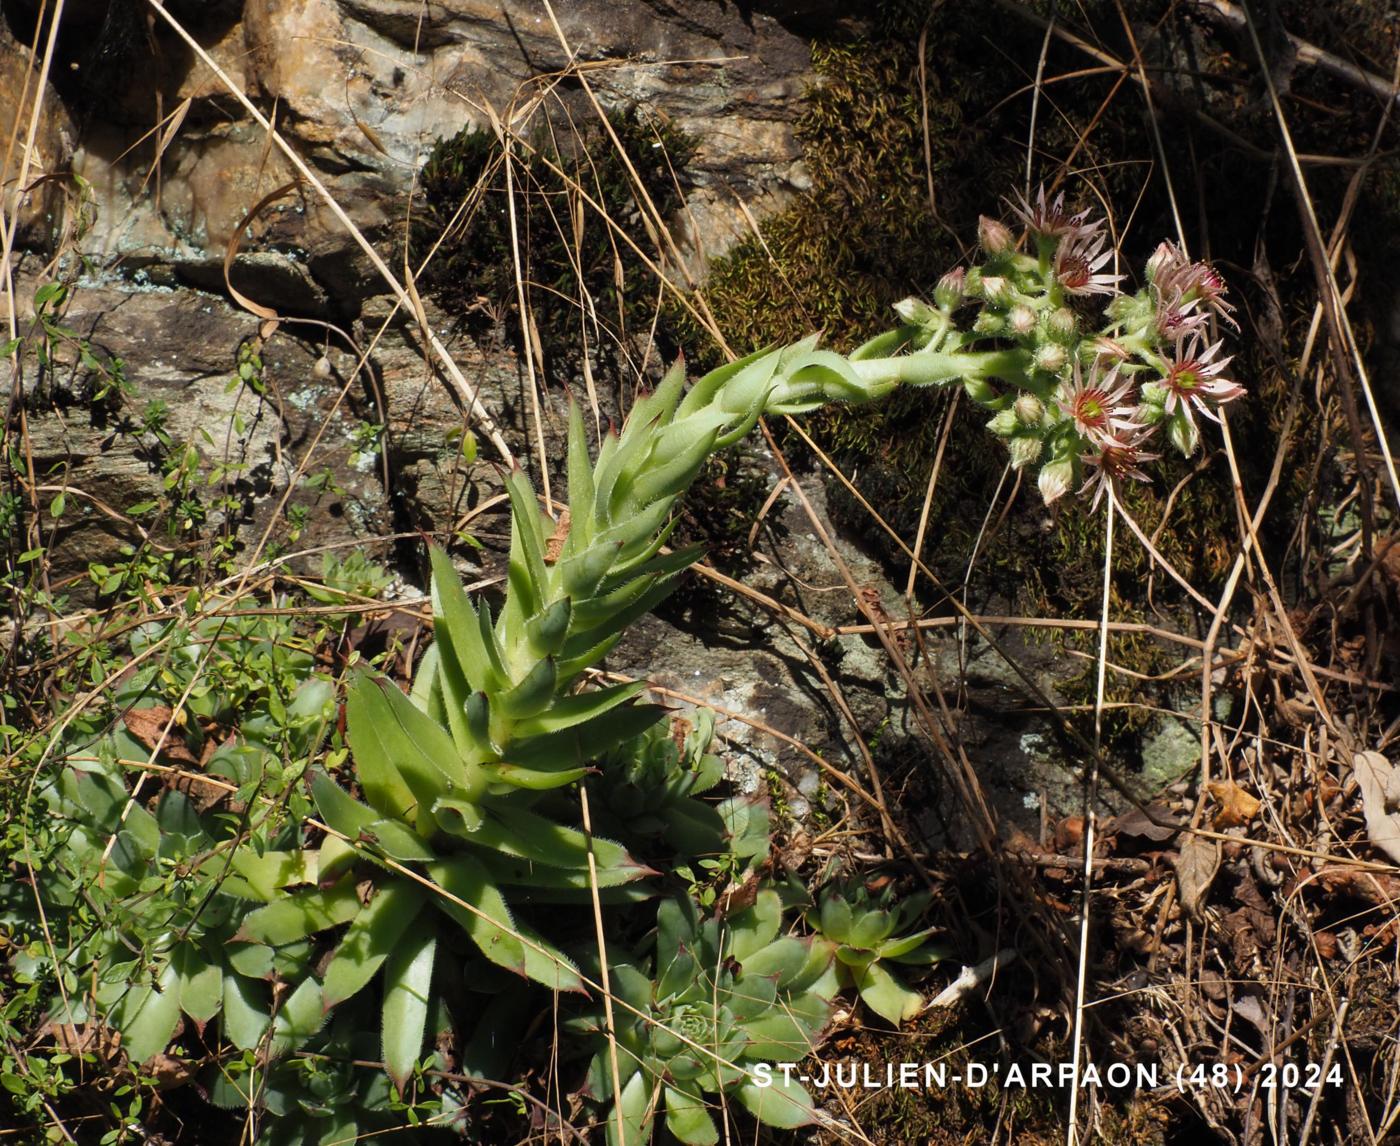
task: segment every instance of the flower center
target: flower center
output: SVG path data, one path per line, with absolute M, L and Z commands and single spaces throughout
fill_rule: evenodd
M 1105 404 L 1106 396 L 1102 391 L 1090 391 L 1081 395 L 1077 404 L 1077 416 L 1081 423 L 1092 426 L 1100 426 L 1106 422 Z
M 1201 383 L 1201 377 L 1196 363 L 1193 361 L 1173 367 L 1169 381 L 1169 385 L 1178 393 L 1189 394 L 1199 387 Z
M 1092 277 L 1088 261 L 1081 256 L 1074 255 L 1063 260 L 1059 274 L 1059 278 L 1063 286 L 1071 290 L 1082 288 L 1091 282 Z

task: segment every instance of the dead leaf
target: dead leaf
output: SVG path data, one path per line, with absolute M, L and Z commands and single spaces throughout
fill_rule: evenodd
M 554 563 L 558 560 L 569 534 L 570 524 L 570 513 L 567 507 L 560 510 L 555 528 L 550 537 L 546 539 L 544 556 L 547 563 Z
M 1396 770 L 1382 754 L 1371 751 L 1362 751 L 1353 756 L 1353 768 L 1361 792 L 1368 836 L 1371 842 L 1393 861 L 1400 863 L 1400 799 L 1400 770 Z
M 161 754 L 171 760 L 197 766 L 198 761 L 185 744 L 179 730 L 183 723 L 168 706 L 156 706 L 147 708 L 129 710 L 122 715 L 124 723 L 129 732 L 147 749 L 155 751 L 158 745 Z
M 1110 825 L 1110 831 L 1115 834 L 1142 838 L 1154 842 L 1162 842 L 1174 836 L 1179 830 L 1179 825 L 1172 824 L 1173 816 L 1163 804 L 1153 804 L 1142 810 L 1135 808 L 1114 819 Z
M 1197 922 L 1202 921 L 1204 901 L 1220 866 L 1220 846 L 1218 841 L 1195 835 L 1187 835 L 1182 843 L 1178 854 L 1172 862 L 1178 879 L 1179 897 L 1183 908 Z
M 1056 826 L 1054 832 L 1054 843 L 1058 854 L 1065 855 L 1071 855 L 1081 848 L 1084 835 L 1084 821 L 1082 817 L 1076 816 L 1069 816 L 1059 822 Z
M 1214 817 L 1214 826 L 1218 831 L 1247 824 L 1253 819 L 1261 805 L 1258 799 L 1231 780 L 1208 782 L 1207 789 L 1220 806 Z

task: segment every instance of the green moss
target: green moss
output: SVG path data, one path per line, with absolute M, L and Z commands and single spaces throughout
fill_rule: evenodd
M 651 206 L 665 219 L 682 204 L 681 180 L 696 147 L 692 139 L 663 118 L 636 107 L 608 114 L 608 125 L 621 145 L 621 155 L 604 124 L 540 117 L 529 147 L 516 148 L 510 176 L 526 305 L 538 334 L 549 383 L 568 383 L 579 371 L 586 328 L 602 363 L 615 362 L 618 351 L 639 330 L 645 336 L 655 307 L 656 286 L 608 220 L 644 251 L 652 246 L 644 221 Z M 416 265 L 442 240 L 420 283 L 477 338 L 502 332 L 524 351 L 505 157 L 494 133 L 468 128 L 436 144 L 419 177 L 423 203 L 410 237 L 410 255 Z M 591 335 L 595 317 L 602 335 Z

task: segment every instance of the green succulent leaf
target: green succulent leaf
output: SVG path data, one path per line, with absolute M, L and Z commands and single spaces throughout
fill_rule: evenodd
M 328 1009 L 352 997 L 363 989 L 398 945 L 412 942 L 417 921 L 425 902 L 425 892 L 405 881 L 393 881 L 382 884 L 352 922 L 326 969 L 323 978 L 323 1006 Z M 423 927 L 431 934 L 432 924 L 430 916 Z
M 273 1036 L 270 1047 L 272 1055 L 280 1055 L 300 1046 L 319 1031 L 325 1020 L 325 1013 L 320 986 L 313 977 L 308 976 L 299 983 L 284 1000 L 273 1019 Z
M 294 893 L 257 909 L 246 916 L 233 941 L 259 943 L 275 947 L 301 940 L 309 936 L 350 921 L 362 908 L 353 882 L 346 880 L 329 889 Z
M 179 981 L 180 1009 L 202 1027 L 222 1009 L 223 973 L 219 964 L 208 960 L 193 944 L 186 942 L 176 948 L 172 957 L 172 965 L 176 970 Z
M 266 987 L 240 974 L 225 973 L 223 977 L 222 1016 L 222 1031 L 239 1050 L 252 1050 L 260 1044 L 270 1022 L 268 993 Z
M 590 837 L 583 832 L 560 824 L 529 810 L 502 805 L 484 809 L 480 825 L 474 830 L 463 834 L 464 839 L 498 853 L 526 860 L 533 864 L 579 871 L 587 874 Z M 620 843 L 593 836 L 592 848 L 601 886 L 610 886 L 655 873 L 633 859 Z
M 122 1047 L 131 1062 L 137 1064 L 164 1050 L 169 1043 L 179 1019 L 181 1009 L 179 975 L 172 960 L 162 967 L 154 982 L 135 983 L 127 990 L 117 1007 L 113 1019 L 122 1036 Z
M 225 879 L 219 887 L 226 893 L 266 903 L 278 897 L 286 887 L 317 883 L 319 866 L 317 852 L 300 849 L 294 850 L 268 850 L 259 855 L 250 847 L 238 847 L 233 850 L 229 859 L 229 867 L 236 876 Z
M 623 1082 L 621 1097 L 608 1117 L 606 1127 L 607 1146 L 641 1146 L 650 1141 L 651 1125 L 654 1116 L 656 1096 L 643 1072 L 639 1071 Z M 621 1126 L 619 1126 L 619 1110 L 621 1114 Z
M 439 908 L 459 923 L 476 946 L 491 962 L 560 991 L 583 991 L 582 982 L 572 962 L 550 945 L 517 925 L 505 900 L 482 864 L 466 855 L 426 864 L 426 873 L 448 896 L 439 896 L 436 901 Z
M 666 1086 L 664 1090 L 667 1129 L 680 1141 L 690 1146 L 714 1146 L 719 1140 L 718 1129 L 702 1097 L 673 1086 Z
M 854 974 L 854 982 L 863 1002 L 879 1015 L 896 1026 L 918 1014 L 924 1003 L 922 995 L 906 987 L 887 969 L 877 962 L 873 962 Z
M 423 1046 L 431 998 L 431 990 L 436 950 L 436 935 L 432 929 L 420 928 L 406 934 L 388 953 L 385 968 L 381 1037 L 386 1071 L 403 1094 Z
M 450 735 L 387 680 L 362 674 L 349 686 L 346 702 L 347 734 L 359 778 L 369 803 L 386 817 L 416 824 L 420 831 L 432 831 L 430 807 L 437 798 L 455 793 L 470 796 L 477 791 Z
M 759 1121 L 771 1127 L 782 1129 L 794 1129 L 817 1122 L 816 1108 L 811 1096 L 799 1083 L 786 1081 L 781 1073 L 775 1073 L 769 1086 L 761 1087 L 751 1080 L 744 1081 L 735 1089 L 738 1099 Z

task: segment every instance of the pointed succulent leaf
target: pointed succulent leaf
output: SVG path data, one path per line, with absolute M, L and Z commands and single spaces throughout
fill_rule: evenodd
M 259 855 L 251 847 L 237 847 L 232 852 L 228 862 L 232 875 L 220 884 L 220 889 L 227 894 L 263 902 L 270 902 L 279 896 L 284 888 L 297 885 L 316 883 L 319 877 L 317 852 L 305 849 L 285 850 L 268 850 Z
M 518 857 L 540 865 L 588 872 L 589 838 L 584 832 L 557 823 L 533 811 L 503 805 L 486 808 L 481 822 L 476 830 L 464 836 L 469 841 L 506 855 Z M 594 860 L 601 879 L 604 872 L 613 873 L 619 883 L 653 873 L 633 859 L 622 844 L 596 836 L 591 840 Z
M 555 575 L 559 586 L 565 595 L 580 603 L 596 594 L 599 585 L 613 567 L 620 553 L 623 544 L 619 542 L 595 542 L 587 548 L 561 561 L 556 568 Z
M 545 711 L 529 719 L 521 720 L 516 726 L 516 733 L 520 738 L 553 734 L 594 720 L 644 691 L 646 684 L 643 680 L 574 694 L 560 698 Z
M 313 977 L 307 976 L 287 996 L 273 1018 L 273 1036 L 270 1048 L 272 1055 L 277 1056 L 299 1047 L 319 1031 L 325 1020 L 325 1013 L 320 986 Z
M 347 690 L 345 705 L 348 739 L 354 758 L 357 776 L 369 803 L 383 816 L 407 820 L 413 813 L 418 801 L 397 765 L 397 752 L 386 741 L 390 720 L 387 701 L 378 683 L 366 673 L 358 674 Z
M 525 736 L 510 746 L 509 763 L 519 768 L 548 772 L 552 766 L 558 768 L 568 763 L 594 760 L 618 744 L 645 731 L 665 715 L 667 710 L 657 705 L 623 704 L 574 726 L 550 734 Z M 503 764 L 496 770 L 504 776 L 506 768 Z
M 688 1146 L 715 1146 L 719 1140 L 718 1130 L 700 1092 L 693 1093 L 673 1086 L 666 1086 L 664 1093 L 667 1128 L 676 1139 Z
M 396 946 L 411 939 L 425 900 L 424 893 L 416 886 L 405 881 L 385 882 L 376 890 L 369 902 L 354 918 L 326 968 L 323 977 L 323 1005 L 327 1010 L 352 997 L 365 987 Z M 433 924 L 430 916 L 422 929 L 431 931 Z
M 782 923 L 782 904 L 779 895 L 769 887 L 759 891 L 752 905 L 728 916 L 727 921 L 730 932 L 730 951 L 743 965 L 752 955 L 771 944 L 777 937 Z
M 926 929 L 883 941 L 877 948 L 880 958 L 895 958 L 908 954 L 921 946 L 927 938 L 939 928 L 931 927 Z
M 497 687 L 504 674 L 500 656 L 493 637 L 485 636 L 481 617 L 462 587 L 449 557 L 441 548 L 433 545 L 430 549 L 435 637 L 440 650 L 445 695 L 459 695 L 459 703 L 470 691 Z M 489 633 L 489 618 L 485 632 Z
M 815 1106 L 809 1093 L 797 1082 L 787 1082 L 781 1072 L 772 1076 L 771 1085 L 761 1087 L 751 1080 L 741 1083 L 735 1091 L 739 1100 L 759 1121 L 768 1126 L 783 1129 L 793 1129 L 814 1123 L 817 1119 Z
M 215 1016 L 222 1006 L 223 974 L 221 966 L 205 957 L 204 953 L 187 941 L 176 948 L 172 956 L 172 965 L 176 970 L 179 982 L 180 1009 L 202 1027 Z
M 881 954 L 883 958 L 895 963 L 912 966 L 930 966 L 950 957 L 953 951 L 946 945 L 928 942 L 907 952 L 890 955 Z
M 165 1049 L 173 1034 L 180 1015 L 179 976 L 172 962 L 167 962 L 153 983 L 144 982 L 131 985 L 122 998 L 112 1019 L 122 1035 L 122 1047 L 132 1064 L 138 1064 Z
M 524 677 L 496 699 L 492 710 L 508 720 L 518 720 L 534 717 L 548 709 L 554 699 L 557 674 L 556 663 L 554 657 L 547 657 L 534 663 Z
M 895 921 L 890 912 L 875 908 L 866 911 L 854 919 L 846 942 L 851 946 L 873 951 L 888 937 Z
M 365 751 L 377 785 L 386 783 L 390 774 L 398 776 L 411 794 L 406 805 L 401 808 L 402 792 L 396 785 L 382 800 L 384 815 L 432 829 L 430 807 L 439 796 L 454 794 L 473 796 L 481 784 L 469 771 L 450 735 L 409 700 L 395 685 L 382 678 L 359 678 L 346 696 L 347 732 L 361 782 L 372 805 L 379 808 L 362 755 Z M 352 697 L 356 702 L 357 721 L 352 720 Z
M 546 607 L 539 613 L 529 619 L 526 630 L 528 647 L 536 657 L 547 657 L 557 653 L 562 646 L 569 632 L 572 618 L 572 604 L 570 598 L 562 597 Z
M 311 781 L 312 796 L 321 820 L 334 831 L 353 840 L 362 830 L 381 817 L 380 813 L 358 802 L 325 773 L 319 771 L 313 774 Z
M 222 1032 L 239 1050 L 252 1050 L 260 1044 L 269 1024 L 269 1003 L 266 987 L 241 974 L 225 973 L 223 979 L 222 1016 L 221 1024 Z
M 318 883 L 323 887 L 335 882 L 352 868 L 359 854 L 355 847 L 347 841 L 335 835 L 327 834 L 319 849 L 317 861 L 317 873 Z
M 460 856 L 426 865 L 426 873 L 447 895 L 436 898 L 438 907 L 459 923 L 473 942 L 491 962 L 522 975 L 533 978 L 556 990 L 580 990 L 582 985 L 571 963 L 561 954 L 535 940 L 545 951 L 528 953 L 520 931 L 504 899 L 483 866 L 471 857 Z
M 855 984 L 864 1003 L 895 1026 L 918 1014 L 924 1003 L 922 995 L 906 987 L 889 971 L 878 962 L 873 962 L 856 975 Z
M 826 937 L 839 943 L 846 943 L 851 933 L 853 918 L 850 905 L 840 894 L 828 893 L 822 899 L 820 911 L 820 931 Z
M 745 1021 L 742 1026 L 750 1041 L 744 1053 L 753 1061 L 792 1062 L 802 1060 L 815 1049 L 820 1026 L 813 1028 L 805 1016 L 786 1007 L 783 1000 L 779 1000 L 763 1013 Z
M 656 962 L 658 972 L 663 973 L 671 961 L 683 950 L 695 948 L 699 922 L 698 909 L 690 899 L 672 897 L 662 900 L 657 909 Z
M 570 408 L 567 454 L 567 472 L 570 513 L 570 531 L 563 552 L 566 557 L 593 540 L 587 534 L 592 522 L 592 510 L 595 494 L 592 465 L 589 455 L 587 434 L 582 409 L 577 402 L 571 400 Z
M 366 844 L 394 860 L 402 863 L 415 862 L 425 862 L 436 858 L 437 854 L 417 832 L 395 820 L 381 819 L 373 822 L 359 834 L 357 842 Z
M 226 947 L 225 955 L 228 965 L 241 976 L 251 979 L 264 979 L 271 980 L 274 976 L 274 952 L 272 948 L 262 944 L 235 942 Z
M 608 1113 L 606 1135 L 607 1146 L 641 1146 L 651 1141 L 651 1127 L 655 1112 L 656 1097 L 650 1080 L 640 1070 L 624 1082 L 620 1099 Z
M 502 620 L 498 626 L 503 642 L 520 631 L 524 621 L 542 608 L 549 584 L 544 561 L 544 535 L 541 521 L 542 517 L 534 489 L 523 472 L 516 468 L 505 482 L 511 505 L 513 526 L 507 575 L 508 592 Z
M 772 977 L 780 989 L 797 978 L 807 969 L 810 953 L 810 942 L 790 935 L 784 935 L 740 959 L 746 976 Z
M 732 362 L 721 366 L 698 379 L 681 402 L 676 413 L 677 420 L 689 417 L 707 407 L 732 379 L 762 363 L 757 372 L 769 379 L 779 363 L 778 355 L 770 348 L 763 348 Z
M 415 928 L 393 946 L 386 959 L 381 1037 L 386 1070 L 402 1095 L 423 1047 L 429 1009 L 436 948 L 436 934 L 433 928 Z
M 713 430 L 701 436 L 684 452 L 666 464 L 645 470 L 626 489 L 620 482 L 614 493 L 610 511 L 615 517 L 629 508 L 641 509 L 658 499 L 678 496 L 690 486 L 714 448 L 717 432 Z
M 532 768 L 509 762 L 502 762 L 491 766 L 491 775 L 503 785 L 531 791 L 545 791 L 565 786 L 587 775 L 590 770 L 586 767 L 565 767 L 552 770 L 545 768 Z M 543 751 L 536 754 L 542 759 L 549 754 Z M 518 754 L 521 750 L 513 747 L 512 754 Z
M 424 652 L 415 670 L 409 693 L 410 698 L 419 709 L 441 723 L 448 723 L 443 700 L 441 676 L 441 640 L 435 640 Z
M 275 947 L 294 942 L 349 921 L 357 914 L 361 906 L 352 883 L 347 880 L 327 890 L 305 891 L 286 896 L 253 911 L 246 917 L 234 938 L 234 942 L 253 942 Z

